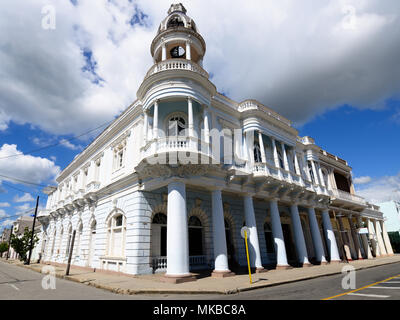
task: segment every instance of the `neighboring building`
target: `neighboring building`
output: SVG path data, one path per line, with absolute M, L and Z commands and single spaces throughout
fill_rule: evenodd
M 0 237 L 0 243 L 5 242 L 8 244 L 9 242 L 10 233 L 11 227 L 10 229 L 4 228 L 2 233 Z M 8 252 L 4 252 L 1 257 L 6 257 L 7 253 Z
M 400 253 L 400 201 L 390 201 L 379 204 L 380 209 L 383 213 L 385 220 L 385 224 L 393 247 L 397 253 Z
M 18 237 L 20 237 L 24 234 L 26 227 L 27 229 L 32 230 L 33 223 L 33 219 L 35 219 L 31 216 L 22 216 L 17 219 L 17 220 L 13 222 L 13 234 Z M 35 261 L 38 260 L 40 251 L 38 248 L 38 244 L 37 243 L 32 252 L 31 261 Z M 42 229 L 41 223 L 37 220 L 36 219 L 35 228 L 35 234 L 39 237 L 37 238 L 41 239 L 41 235 Z M 12 247 L 11 247 L 9 251 L 9 259 L 17 259 L 19 258 L 17 253 L 16 253 Z
M 79 266 L 132 274 L 142 274 L 166 271 L 166 278 L 175 281 L 191 280 L 190 270 L 203 269 L 214 270 L 213 276 L 227 276 L 239 266 L 246 266 L 245 244 L 239 233 L 244 224 L 250 228 L 249 244 L 251 265 L 261 272 L 264 266 L 289 267 L 382 256 L 393 253 L 384 227 L 382 214 L 378 208 L 355 194 L 350 168 L 347 162 L 323 150 L 309 137 L 300 137 L 290 121 L 269 108 L 254 100 L 236 102 L 219 93 L 202 67 L 206 45 L 193 20 L 186 15 L 186 9 L 180 4 L 172 5 L 151 45 L 151 52 L 154 62 L 137 93 L 138 99 L 64 169 L 57 178 L 58 185 L 45 190 L 48 196 L 46 209 L 40 212 L 39 218 L 43 226 L 41 239 L 44 261 L 61 264 L 67 263 L 73 231 L 76 230 L 72 264 Z M 368 227 L 369 236 L 357 233 L 357 228 Z M 232 149 L 235 157 L 228 162 Z

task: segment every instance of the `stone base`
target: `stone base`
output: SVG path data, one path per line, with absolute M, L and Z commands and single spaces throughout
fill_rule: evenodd
M 310 263 L 304 263 L 302 266 L 303 268 L 312 267 L 314 266 Z
M 327 261 L 323 261 L 323 263 L 321 260 L 320 265 L 328 265 L 328 262 Z
M 332 260 L 331 259 L 330 264 L 338 264 L 342 262 L 339 260 Z
M 287 270 L 292 269 L 294 268 L 289 265 L 277 265 L 276 268 L 276 270 Z
M 268 272 L 268 270 L 263 268 L 256 268 L 255 272 L 258 273 L 263 273 Z
M 162 279 L 163 281 L 169 283 L 177 284 L 182 283 L 194 281 L 198 280 L 197 279 L 194 275 L 190 274 L 188 275 L 177 276 L 165 275 Z
M 211 275 L 211 277 L 216 278 L 222 278 L 235 276 L 235 273 L 231 272 L 230 270 L 226 271 L 218 271 L 214 270 Z

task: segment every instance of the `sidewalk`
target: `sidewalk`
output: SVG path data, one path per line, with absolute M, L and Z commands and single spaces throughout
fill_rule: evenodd
M 245 274 L 227 278 L 222 278 L 200 277 L 197 281 L 178 284 L 167 283 L 162 281 L 163 274 L 128 276 L 98 272 L 92 272 L 71 267 L 70 272 L 70 276 L 65 276 L 65 271 L 66 267 L 55 267 L 57 277 L 82 283 L 121 294 L 218 294 L 230 294 L 293 282 L 321 277 L 336 274 L 340 274 L 345 263 L 331 264 L 323 266 L 314 266 L 310 268 L 296 268 L 288 270 L 270 270 L 266 273 L 252 274 L 253 285 L 249 283 L 249 276 Z M 349 265 L 352 265 L 357 270 L 365 269 L 382 265 L 400 262 L 400 254 L 397 255 L 369 260 L 352 261 Z M 27 267 L 18 261 L 1 259 L 1 261 L 13 264 L 39 272 L 47 264 L 33 264 Z

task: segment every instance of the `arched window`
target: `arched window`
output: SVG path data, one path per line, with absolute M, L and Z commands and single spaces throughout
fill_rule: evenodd
M 264 232 L 266 244 L 267 252 L 270 253 L 274 253 L 275 251 L 274 240 L 272 230 L 270 224 L 267 222 L 265 222 L 264 227 Z
M 185 27 L 183 26 L 185 26 L 183 21 L 181 17 L 177 16 L 175 16 L 170 19 L 167 24 L 167 28 Z
M 203 229 L 202 224 L 199 218 L 195 216 L 191 216 L 189 219 L 188 223 L 189 229 L 189 255 L 192 256 L 196 256 L 203 255 Z
M 59 241 L 57 250 L 57 254 L 60 254 L 61 253 L 61 249 L 63 237 L 63 228 L 61 228 L 61 231 Z
M 96 232 L 97 224 L 96 220 L 93 220 L 91 224 L 90 233 L 89 238 L 90 236 L 89 243 L 89 254 L 87 263 L 89 267 L 90 265 L 91 267 L 94 256 L 95 250 L 96 236 Z
M 67 244 L 65 253 L 65 257 L 68 257 L 69 255 L 70 249 L 72 238 L 72 226 L 69 226 L 67 237 Z
M 184 118 L 180 116 L 173 116 L 169 119 L 168 126 L 168 135 L 171 136 L 183 136 L 185 133 L 186 126 L 186 122 Z
M 254 159 L 255 163 L 260 163 L 262 162 L 262 158 L 259 142 L 255 142 L 254 147 Z
M 125 217 L 121 213 L 117 213 L 109 219 L 108 226 L 108 248 L 107 255 L 113 257 L 124 257 L 124 242 L 126 226 Z
M 74 250 L 76 258 L 80 256 L 80 247 L 82 236 L 83 231 L 83 227 L 82 223 L 80 223 L 78 229 L 76 236 L 76 242 L 75 240 L 76 245 L 76 249 Z
M 153 216 L 151 231 L 151 254 L 153 257 L 157 257 L 161 256 L 165 257 L 167 255 L 166 251 L 167 247 L 167 216 L 163 213 L 158 213 Z
M 182 58 L 184 57 L 186 52 L 184 48 L 180 46 L 175 46 L 177 47 L 173 47 L 170 52 L 172 58 Z
M 51 249 L 51 254 L 50 252 L 51 257 L 53 256 L 54 252 L 55 245 L 56 239 L 56 234 L 57 236 L 56 230 L 54 230 L 53 237 L 53 239 Z

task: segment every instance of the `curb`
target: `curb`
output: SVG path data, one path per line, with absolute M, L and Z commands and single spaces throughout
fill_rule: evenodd
M 322 274 L 295 279 L 263 284 L 252 287 L 246 287 L 224 290 L 200 290 L 196 291 L 192 290 L 168 289 L 125 289 L 113 287 L 94 282 L 94 279 L 77 279 L 72 276 L 68 276 L 56 273 L 56 278 L 75 282 L 112 292 L 117 294 L 126 295 L 155 294 L 185 294 L 189 295 L 202 294 L 211 294 L 230 295 L 264 288 L 271 287 L 303 281 L 309 280 L 341 274 L 341 271 L 334 271 L 334 272 Z M 400 261 L 394 261 L 376 265 L 355 267 L 356 271 L 369 269 L 392 264 L 400 263 Z M 33 267 L 20 264 L 16 264 L 6 261 L 5 262 L 14 265 L 40 273 L 40 270 L 37 270 Z

